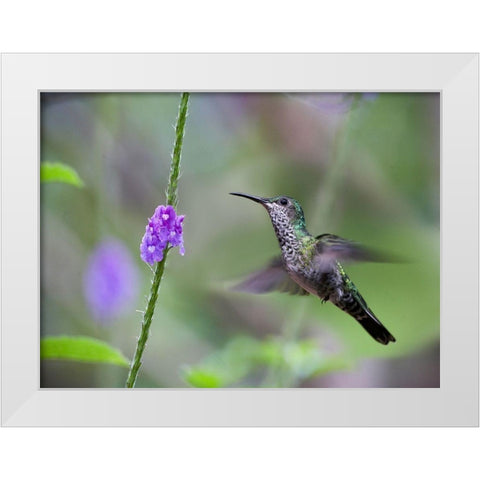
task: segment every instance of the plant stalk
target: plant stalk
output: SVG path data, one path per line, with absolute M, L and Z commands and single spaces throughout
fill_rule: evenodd
M 158 297 L 158 293 L 165 268 L 167 257 L 170 247 L 166 247 L 162 261 L 157 264 L 154 275 L 145 313 L 143 318 L 140 335 L 138 338 L 135 353 L 130 368 L 125 386 L 128 388 L 134 388 L 138 373 L 142 363 L 142 358 L 148 338 L 155 307 Z M 182 93 L 180 103 L 175 132 L 176 130 L 175 142 L 173 151 L 168 185 L 166 193 L 166 203 L 176 208 L 178 201 L 178 180 L 180 169 L 180 163 L 187 113 L 188 109 L 189 93 Z

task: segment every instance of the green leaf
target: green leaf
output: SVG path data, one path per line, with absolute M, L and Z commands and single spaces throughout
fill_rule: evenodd
M 41 165 L 40 176 L 41 182 L 58 182 L 71 184 L 78 187 L 82 187 L 85 185 L 75 170 L 71 167 L 62 163 L 56 162 L 42 162 Z
M 106 363 L 113 364 L 125 367 L 129 367 L 129 360 L 118 350 L 104 342 L 94 338 L 79 336 L 75 337 L 67 336 L 49 336 L 41 339 L 40 352 L 41 359 L 56 359 L 95 363 Z
M 183 376 L 184 380 L 190 385 L 203 388 L 207 387 L 214 388 L 229 386 L 242 380 L 249 372 L 256 363 L 256 359 L 259 341 L 246 337 L 236 337 L 226 344 L 222 349 L 215 352 L 203 360 L 200 364 L 193 366 L 189 366 L 184 369 Z
M 352 364 L 341 356 L 336 356 L 323 352 L 315 342 L 309 339 L 296 341 L 284 342 L 278 339 L 270 339 L 263 342 L 259 345 L 259 354 L 257 358 L 258 362 L 269 366 L 284 365 L 291 372 L 295 379 L 302 380 L 344 369 L 349 368 Z
M 327 355 L 319 350 L 318 346 L 314 341 L 306 340 L 287 342 L 274 338 L 261 341 L 247 337 L 236 337 L 229 342 L 221 349 L 210 355 L 197 365 L 184 368 L 183 373 L 183 379 L 191 386 L 203 388 L 216 388 L 237 385 L 248 380 L 248 376 L 253 374 L 266 367 L 280 367 L 286 371 L 290 372 L 291 376 L 298 381 L 350 367 L 350 363 L 345 359 L 339 356 Z
M 221 379 L 218 374 L 214 372 L 204 368 L 198 367 L 192 367 L 184 370 L 184 378 L 187 383 L 194 387 L 203 388 L 217 388 L 222 387 L 224 383 Z
M 259 364 L 263 364 L 269 366 L 273 366 L 281 364 L 283 361 L 282 347 L 278 341 L 273 339 L 269 339 L 262 342 L 259 346 L 257 354 L 256 359 Z

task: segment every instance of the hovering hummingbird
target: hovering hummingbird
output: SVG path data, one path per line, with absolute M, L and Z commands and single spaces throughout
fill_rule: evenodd
M 323 303 L 329 301 L 356 319 L 365 330 L 377 341 L 385 345 L 396 340 L 371 311 L 356 287 L 347 275 L 340 261 L 386 261 L 383 257 L 355 243 L 332 234 L 324 234 L 314 237 L 307 230 L 303 211 L 299 202 L 289 196 L 279 196 L 268 198 L 259 197 L 242 193 L 230 193 L 234 195 L 247 198 L 261 204 L 268 212 L 281 249 L 281 255 L 277 257 L 264 269 L 254 273 L 238 286 L 237 290 L 253 293 L 264 293 L 276 290 L 301 295 L 311 294 L 320 298 Z

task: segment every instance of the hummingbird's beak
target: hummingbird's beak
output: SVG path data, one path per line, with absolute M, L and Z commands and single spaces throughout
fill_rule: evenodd
M 229 194 L 242 197 L 249 199 L 253 201 L 261 204 L 264 205 L 268 202 L 268 199 L 267 198 L 259 197 L 242 193 L 232 192 Z

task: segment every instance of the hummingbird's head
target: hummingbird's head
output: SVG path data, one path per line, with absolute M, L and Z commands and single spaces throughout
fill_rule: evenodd
M 274 224 L 281 223 L 291 223 L 299 227 L 304 227 L 305 225 L 304 214 L 301 206 L 298 201 L 290 197 L 282 195 L 283 196 L 267 197 L 259 197 L 242 193 L 230 193 L 233 195 L 244 197 L 261 204 L 266 208 Z

